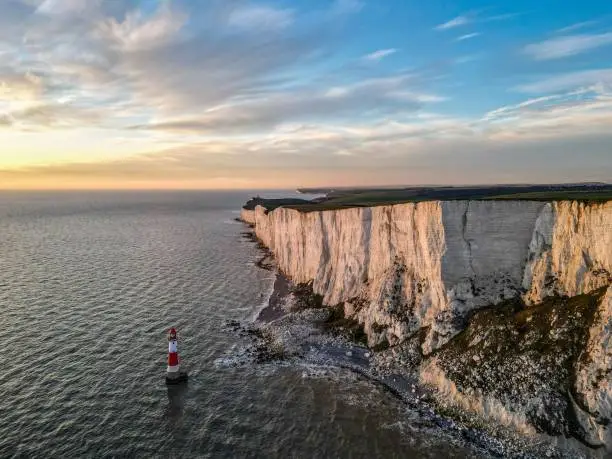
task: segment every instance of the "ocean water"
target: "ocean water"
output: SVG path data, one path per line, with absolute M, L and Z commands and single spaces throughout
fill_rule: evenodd
M 0 196 L 0 348 L 4 354 L 0 374 L 0 457 L 355 457 L 469 457 L 474 453 L 438 433 L 422 428 L 414 413 L 379 384 L 348 370 L 331 366 L 275 364 L 219 365 L 215 363 L 245 346 L 245 339 L 225 328 L 227 320 L 252 321 L 269 296 L 274 274 L 255 267 L 259 252 L 242 234 L 244 227 L 233 219 L 251 192 L 110 192 L 64 193 L 2 192 Z M 177 326 L 182 364 L 190 375 L 187 386 L 170 388 L 164 384 L 168 329 Z

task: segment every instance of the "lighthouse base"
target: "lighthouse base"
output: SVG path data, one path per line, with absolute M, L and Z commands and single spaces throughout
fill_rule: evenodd
M 180 372 L 177 374 L 173 374 L 172 376 L 166 375 L 166 384 L 170 385 L 174 385 L 186 383 L 188 380 L 188 374 L 185 372 Z

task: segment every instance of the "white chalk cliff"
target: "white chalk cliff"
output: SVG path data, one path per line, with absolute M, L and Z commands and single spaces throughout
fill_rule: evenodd
M 367 208 L 304 212 L 282 207 L 269 212 L 260 206 L 242 212 L 242 219 L 253 225 L 257 236 L 273 253 L 282 272 L 296 283 L 312 283 L 314 293 L 321 295 L 327 305 L 344 305 L 345 313 L 362 323 L 370 346 L 399 344 L 424 327 L 428 330 L 421 349 L 426 356 L 446 343 L 465 327 L 465 319 L 470 311 L 521 296 L 526 304 L 536 304 L 550 296 L 573 296 L 590 292 L 612 283 L 612 202 L 603 203 L 512 201 L 431 201 Z M 583 396 L 582 405 L 591 415 L 583 424 L 593 423 L 590 435 L 609 445 L 612 440 L 603 425 L 592 421 L 612 418 L 612 342 L 612 293 L 609 289 L 590 332 L 588 344 L 589 359 L 583 360 L 576 372 L 576 391 Z
M 391 345 L 401 342 L 422 327 L 431 327 L 422 349 L 427 354 L 444 344 L 461 329 L 466 312 L 521 295 L 529 305 L 553 294 L 571 296 L 592 291 L 612 282 L 612 203 L 588 204 L 575 202 L 489 201 L 433 201 L 367 208 L 357 208 L 305 213 L 282 207 L 268 213 L 261 205 L 253 211 L 243 210 L 242 218 L 254 225 L 257 236 L 273 253 L 281 270 L 296 283 L 312 282 L 314 292 L 322 296 L 327 305 L 345 304 L 346 311 L 363 323 L 371 345 L 387 340 Z
M 576 392 L 582 399 L 583 408 L 585 412 L 580 420 L 585 429 L 594 441 L 605 444 L 608 450 L 612 450 L 612 431 L 609 425 L 612 412 L 612 285 L 607 290 L 606 294 L 598 309 L 595 322 L 590 330 L 588 342 L 584 354 L 585 358 L 581 359 L 577 368 L 576 383 Z

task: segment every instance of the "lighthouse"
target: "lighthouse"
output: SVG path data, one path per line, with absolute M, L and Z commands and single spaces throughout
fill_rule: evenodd
M 177 384 L 187 380 L 187 373 L 180 371 L 180 364 L 178 352 L 178 338 L 176 328 L 171 328 L 168 334 L 168 361 L 166 379 L 167 384 Z

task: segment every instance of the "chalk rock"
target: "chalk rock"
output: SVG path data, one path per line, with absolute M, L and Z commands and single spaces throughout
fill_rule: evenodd
M 495 201 L 432 201 L 378 207 L 306 212 L 281 207 L 269 212 L 261 206 L 243 213 L 243 220 L 254 221 L 257 236 L 273 253 L 281 270 L 296 283 L 312 283 L 313 290 L 329 306 L 350 302 L 344 313 L 362 323 L 370 346 L 393 346 L 403 342 L 422 327 L 429 327 L 422 348 L 426 355 L 447 342 L 465 326 L 466 318 L 471 311 L 522 295 L 527 303 L 537 303 L 550 294 L 571 295 L 589 292 L 612 282 L 612 203 L 592 204 L 573 202 Z

